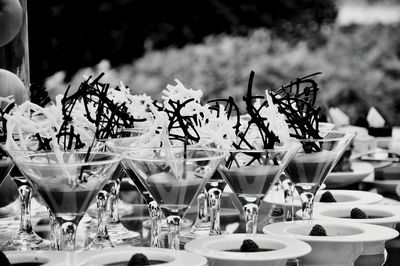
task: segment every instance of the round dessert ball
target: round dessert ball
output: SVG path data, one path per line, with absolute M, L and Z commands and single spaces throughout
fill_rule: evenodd
M 25 101 L 27 100 L 27 95 L 26 91 L 25 86 L 19 77 L 13 73 L 9 71 L 4 69 L 0 69 L 0 97 L 6 97 L 12 95 L 13 95 L 15 100 L 16 104 L 21 104 Z
M 16 37 L 21 28 L 23 21 L 23 13 L 22 8 L 18 0 L 0 0 L 0 47 L 4 46 Z

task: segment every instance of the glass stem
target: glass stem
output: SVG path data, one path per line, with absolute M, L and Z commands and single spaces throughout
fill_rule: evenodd
M 49 212 L 50 233 L 50 241 L 51 249 L 54 250 L 61 250 L 61 244 L 60 237 L 59 232 L 60 234 L 59 225 L 60 224 L 58 224 L 55 216 L 48 210 Z
M 294 207 L 294 192 L 295 188 L 292 182 L 288 182 L 287 185 L 284 185 L 284 198 L 285 202 L 288 206 L 289 207 L 285 207 L 285 213 L 284 217 L 285 221 L 293 221 L 294 219 L 295 214 Z
M 203 192 L 199 193 L 198 197 L 197 198 L 197 218 L 195 224 L 195 226 L 204 223 L 209 222 L 210 217 L 209 216 L 208 211 L 207 192 L 204 188 Z
M 222 192 L 220 189 L 216 188 L 211 188 L 208 192 L 208 203 L 210 210 L 210 218 L 211 222 L 210 235 L 221 235 L 222 233 L 220 226 L 220 207 Z
M 60 217 L 57 217 L 58 224 L 59 228 L 60 243 L 59 250 L 66 251 L 74 251 L 75 247 L 76 232 L 77 226 L 74 220 L 66 220 Z
M 300 196 L 302 204 L 302 219 L 305 220 L 311 220 L 312 218 L 313 207 L 314 199 L 314 194 L 309 192 L 304 192 L 300 194 Z
M 110 186 L 109 203 L 108 213 L 109 217 L 109 222 L 115 224 L 120 222 L 118 207 L 118 201 L 119 197 L 120 185 L 121 181 L 118 179 L 116 180 L 111 180 L 109 186 Z
M 96 234 L 96 239 L 94 239 L 98 242 L 105 242 L 105 241 L 109 242 L 110 240 L 107 229 L 107 226 L 106 228 L 108 218 L 106 209 L 107 207 L 108 195 L 107 191 L 103 190 L 100 190 L 97 196 L 97 202 L 98 222 L 98 226 Z
M 245 221 L 246 229 L 246 233 L 251 234 L 256 234 L 257 232 L 257 228 L 258 210 L 259 208 L 257 204 L 251 203 L 245 204 L 243 208 Z
M 163 247 L 162 243 L 162 239 L 161 235 L 162 231 L 162 212 L 157 203 L 153 200 L 148 205 L 150 215 L 151 219 L 151 236 L 150 247 L 156 247 L 161 248 Z
M 171 215 L 167 217 L 168 231 L 168 237 L 169 247 L 172 249 L 179 250 L 180 248 L 180 238 L 179 240 L 180 232 L 180 223 L 181 219 L 179 216 L 175 215 Z
M 20 201 L 21 206 L 20 223 L 19 233 L 25 233 L 29 234 L 32 233 L 31 214 L 31 203 L 32 191 L 31 187 L 30 187 L 26 185 L 22 185 L 18 187 L 18 189 Z

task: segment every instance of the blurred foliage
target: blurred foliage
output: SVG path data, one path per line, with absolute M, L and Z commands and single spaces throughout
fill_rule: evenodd
M 83 1 L 73 0 L 42 0 L 28 2 L 31 61 L 31 80 L 38 82 L 60 70 L 65 70 L 68 77 L 82 67 L 92 66 L 104 58 L 109 60 L 113 66 L 131 62 L 133 58 L 141 57 L 146 50 L 161 49 L 170 46 L 182 47 L 189 43 L 200 43 L 207 35 L 225 33 L 238 36 L 247 34 L 253 29 L 263 27 L 269 28 L 275 34 L 288 40 L 306 39 L 314 46 L 324 42 L 324 37 L 337 16 L 337 10 L 333 0 L 239 0 L 235 1 L 223 0 L 172 0 L 168 1 L 154 0 L 87 0 Z
M 146 93 L 158 98 L 162 89 L 169 83 L 174 83 L 173 78 L 177 78 L 189 87 L 203 90 L 206 99 L 232 96 L 239 100 L 244 93 L 251 69 L 256 72 L 254 87 L 260 95 L 266 89 L 275 89 L 295 78 L 319 71 L 324 73 L 317 78 L 321 88 L 319 99 L 323 106 L 339 106 L 350 116 L 353 124 L 365 117 L 370 106 L 375 106 L 391 124 L 400 125 L 400 34 L 400 25 L 376 25 L 372 26 L 350 26 L 334 30 L 326 44 L 316 49 L 311 49 L 304 40 L 294 44 L 279 38 L 274 38 L 270 31 L 263 29 L 254 31 L 247 37 L 235 37 L 224 35 L 218 35 L 207 38 L 203 44 L 187 45 L 181 49 L 171 48 L 161 51 L 152 51 L 130 64 L 113 69 L 105 60 L 94 68 L 83 69 L 76 74 L 71 82 L 75 88 L 82 79 L 82 75 L 89 75 L 96 72 L 107 71 L 105 79 L 115 85 L 120 81 L 125 82 L 136 93 Z M 65 90 L 65 76 L 59 72 L 47 85 L 53 90 L 53 94 Z

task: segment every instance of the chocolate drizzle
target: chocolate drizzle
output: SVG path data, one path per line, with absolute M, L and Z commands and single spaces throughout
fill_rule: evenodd
M 38 142 L 38 146 L 37 150 L 40 151 L 51 151 L 51 147 L 50 142 L 51 142 L 51 138 L 49 138 L 41 137 L 39 133 L 36 133 L 35 136 Z
M 67 96 L 69 89 L 68 88 L 62 101 L 64 121 L 66 123 L 72 119 L 71 116 L 72 111 L 77 101 L 82 99 L 85 109 L 85 117 L 92 123 L 96 126 L 95 135 L 95 139 L 106 139 L 112 137 L 117 137 L 123 128 L 130 128 L 134 126 L 134 122 L 143 122 L 143 119 L 136 119 L 128 113 L 125 103 L 117 104 L 107 97 L 110 84 L 106 83 L 102 83 L 99 81 L 104 74 L 104 72 L 94 79 L 95 80 L 88 79 L 81 83 L 77 91 L 72 96 Z M 95 109 L 95 113 L 93 110 L 89 110 L 89 106 L 93 106 Z
M 275 91 L 270 93 L 274 103 L 278 105 L 278 110 L 286 116 L 288 125 L 293 131 L 290 136 L 300 139 L 310 139 L 308 138 L 320 139 L 318 131 L 318 116 L 321 109 L 320 107 L 315 107 L 316 98 L 319 88 L 317 82 L 311 78 L 322 73 L 318 72 L 295 80 Z
M 246 109 L 251 118 L 248 125 L 247 131 L 253 123 L 256 125 L 258 129 L 262 139 L 263 147 L 266 149 L 272 149 L 276 142 L 280 142 L 279 138 L 269 129 L 269 123 L 266 117 L 262 117 L 260 114 L 261 108 L 268 106 L 267 100 L 263 102 L 258 109 L 253 104 L 256 99 L 264 99 L 264 97 L 258 96 L 253 96 L 252 93 L 253 82 L 255 74 L 254 71 L 251 71 L 248 84 L 247 93 L 243 98 L 246 104 Z
M 15 102 L 13 102 L 9 104 L 4 108 L 4 110 L 0 108 L 0 118 L 1 124 L 0 131 L 1 135 L 5 137 L 5 135 L 7 132 L 7 125 L 6 127 L 7 121 L 4 116 L 5 114 L 9 114 L 12 109 L 16 106 Z M 0 141 L 3 142 L 6 140 L 1 139 Z
M 323 138 L 319 135 L 318 122 L 318 118 L 321 108 L 319 107 L 315 107 L 316 99 L 319 88 L 317 82 L 312 78 L 317 75 L 321 74 L 321 72 L 317 72 L 295 80 L 275 91 L 270 93 L 273 101 L 278 107 L 279 112 L 286 116 L 286 121 L 292 130 L 290 134 L 293 137 L 297 139 L 319 139 Z M 308 153 L 321 150 L 313 142 L 302 142 L 305 152 Z
M 217 115 L 220 116 L 219 110 L 220 111 L 219 107 L 222 103 L 223 104 L 225 113 L 226 113 L 228 119 L 235 117 L 236 122 L 234 126 L 233 127 L 235 130 L 236 135 L 238 135 L 240 130 L 241 123 L 240 122 L 240 113 L 239 108 L 236 104 L 234 100 L 230 95 L 228 99 L 216 99 L 208 101 L 210 105 L 210 109 L 218 112 Z
M 168 109 L 164 107 L 163 111 L 168 115 L 169 119 L 168 129 L 169 135 L 169 140 L 178 140 L 183 142 L 187 144 L 194 143 L 198 143 L 200 139 L 200 136 L 196 129 L 196 120 L 197 114 L 189 115 L 183 115 L 181 110 L 191 102 L 195 100 L 192 98 L 181 103 L 178 99 L 178 101 L 169 100 L 168 103 L 172 110 Z M 181 133 L 179 132 L 179 128 L 183 132 Z

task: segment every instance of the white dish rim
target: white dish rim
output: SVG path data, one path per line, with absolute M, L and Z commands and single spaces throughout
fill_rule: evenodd
M 230 235 L 223 235 L 207 237 L 200 237 L 185 244 L 185 249 L 190 252 L 197 253 L 203 256 L 214 259 L 223 260 L 248 261 L 270 261 L 294 258 L 303 256 L 311 252 L 311 246 L 304 242 L 299 240 L 294 241 L 292 238 L 279 237 L 262 234 L 232 234 Z M 223 242 L 223 240 L 230 241 L 237 239 L 241 241 L 245 239 L 251 239 L 257 242 L 257 238 L 262 238 L 287 245 L 282 249 L 272 251 L 260 252 L 246 253 L 223 251 L 216 250 L 205 247 L 206 244 L 213 240 Z
M 180 250 L 176 250 L 160 248 L 140 247 L 123 247 L 119 248 L 115 248 L 89 251 L 76 252 L 76 261 L 80 263 L 76 264 L 79 266 L 89 265 L 91 258 L 97 258 L 101 256 L 111 256 L 115 257 L 116 261 L 115 262 L 121 261 L 121 258 L 117 255 L 124 254 L 128 252 L 132 255 L 136 253 L 142 253 L 146 255 L 146 253 L 161 254 L 169 256 L 175 257 L 179 254 L 179 263 L 183 265 L 189 265 L 202 266 L 207 265 L 207 259 L 204 257 L 197 254 L 193 254 L 186 251 Z M 164 263 L 161 265 L 169 266 L 176 265 L 177 261 L 171 261 L 173 262 Z
M 359 205 L 351 207 L 349 206 L 338 206 L 340 205 L 330 206 L 327 205 L 323 206 L 316 206 L 313 211 L 313 218 L 317 220 L 323 220 L 323 219 L 346 222 L 353 222 L 373 224 L 380 224 L 395 223 L 400 222 L 400 206 L 393 205 L 389 205 L 375 204 L 370 205 L 364 204 L 366 205 Z M 351 209 L 356 207 L 364 211 L 373 210 L 383 211 L 388 212 L 392 214 L 392 216 L 380 218 L 366 219 L 359 219 L 343 218 L 327 216 L 321 213 L 325 211 L 331 211 L 338 210 L 347 211 L 350 213 Z
M 387 227 L 371 224 L 353 222 L 345 223 L 341 221 L 325 220 L 303 220 L 299 221 L 294 221 L 271 224 L 264 227 L 262 233 L 275 236 L 279 235 L 292 238 L 312 243 L 322 242 L 339 243 L 364 243 L 391 240 L 399 235 L 399 232 L 393 229 Z M 296 234 L 287 233 L 287 230 L 293 228 L 304 225 L 310 225 L 310 223 L 314 224 L 319 224 L 323 226 L 331 225 L 344 226 L 350 227 L 362 230 L 363 232 L 358 234 L 341 236 L 312 236 Z
M 360 198 L 358 200 L 343 202 L 335 202 L 329 203 L 319 202 L 315 202 L 313 206 L 323 206 L 327 205 L 332 206 L 336 205 L 343 206 L 353 205 L 372 204 L 378 203 L 379 201 L 383 200 L 383 196 L 377 193 L 365 191 L 353 190 L 346 190 L 330 189 L 325 190 L 318 190 L 317 194 L 318 196 L 328 191 L 332 193 L 333 197 L 336 195 L 349 195 Z M 264 201 L 271 204 L 275 204 L 284 206 L 291 207 L 291 203 L 278 202 L 268 199 L 268 195 L 264 199 Z M 301 203 L 299 199 L 294 199 L 294 207 L 301 207 Z

